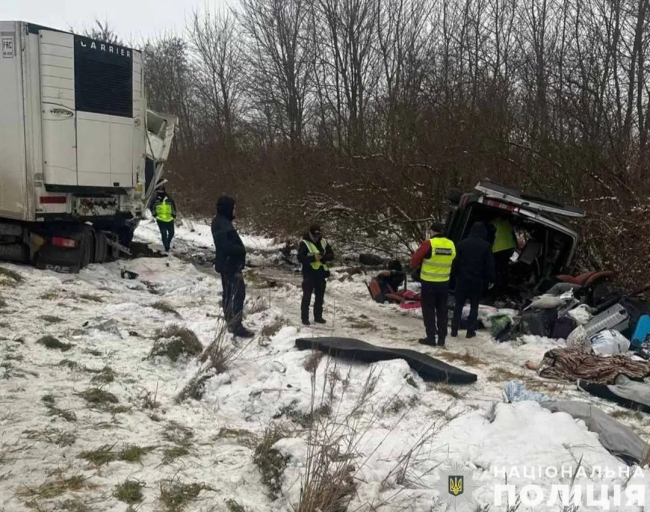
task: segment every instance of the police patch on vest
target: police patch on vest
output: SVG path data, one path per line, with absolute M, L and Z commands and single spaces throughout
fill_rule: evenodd
M 452 254 L 452 250 L 448 248 L 436 248 L 435 250 L 435 254 L 438 255 L 444 255 L 451 256 Z

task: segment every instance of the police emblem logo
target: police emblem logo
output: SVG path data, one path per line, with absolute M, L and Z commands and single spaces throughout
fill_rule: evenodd
M 439 470 L 439 479 L 434 486 L 434 490 L 438 491 L 437 503 L 446 503 L 448 506 L 447 510 L 456 510 L 460 511 L 473 509 L 478 502 L 471 496 L 479 487 L 472 475 L 473 471 L 464 467 L 456 463 L 452 463 L 448 468 Z
M 456 496 L 463 494 L 464 476 L 458 475 L 449 475 L 448 478 L 448 490 L 449 494 Z

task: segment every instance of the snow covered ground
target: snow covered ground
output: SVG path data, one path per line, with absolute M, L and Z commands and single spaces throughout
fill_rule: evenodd
M 498 468 L 560 467 L 609 469 L 617 474 L 615 479 L 577 476 L 575 483 L 615 484 L 626 480 L 617 473 L 627 467 L 601 446 L 596 435 L 564 413 L 553 414 L 532 402 L 503 404 L 502 386 L 510 380 L 523 380 L 529 388 L 552 396 L 593 402 L 645 436 L 649 425 L 646 417 L 584 395 L 572 385 L 542 381 L 522 366 L 528 360 L 539 361 L 553 341 L 528 338 L 524 342 L 497 344 L 483 334 L 472 340 L 450 338 L 446 350 L 418 346 L 422 330 L 420 313 L 371 303 L 364 282 L 367 276 L 336 267 L 326 297 L 327 327 L 306 328 L 299 324 L 300 276 L 277 265 L 279 245 L 268 239 L 245 237 L 255 267 L 246 272 L 248 291 L 246 324 L 260 334 L 250 342 L 234 341 L 224 334 L 220 316 L 221 284 L 205 261 L 213 248 L 208 224 L 185 221 L 178 229 L 170 258 L 144 258 L 92 266 L 70 277 L 3 263 L 0 275 L 0 510 L 9 512 L 29 510 L 114 511 L 334 511 L 333 501 L 350 500 L 347 511 L 413 511 L 446 510 L 439 501 L 440 470 L 453 462 L 474 473 L 476 503 L 462 505 L 459 510 L 516 510 L 516 503 L 494 505 L 494 486 L 505 483 Z M 478 375 L 478 382 L 465 387 L 426 383 L 401 360 L 370 364 L 347 363 L 294 349 L 295 338 L 321 335 L 355 337 L 374 344 L 422 350 Z M 155 343 L 183 327 L 193 332 L 204 348 L 216 339 L 226 357 L 219 374 L 204 382 L 201 399 L 175 400 L 203 366 L 197 357 L 148 357 Z M 510 485 L 536 483 L 546 488 L 572 480 L 564 475 L 530 481 L 521 474 L 507 477 Z M 159 234 L 154 223 L 144 222 L 135 239 L 160 247 Z M 519 510 L 564 510 L 556 505 L 527 507 L 520 503 Z M 121 278 L 123 268 L 138 274 L 136 279 Z M 647 487 L 650 476 L 633 478 Z M 640 510 L 615 506 L 610 510 Z M 579 507 L 583 510 L 599 510 L 603 507 Z

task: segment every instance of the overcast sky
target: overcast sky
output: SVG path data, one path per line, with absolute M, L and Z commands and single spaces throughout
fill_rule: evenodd
M 226 0 L 0 0 L 0 20 L 15 20 L 31 22 L 58 29 L 67 30 L 72 26 L 78 29 L 92 24 L 94 19 L 107 20 L 121 38 L 131 43 L 140 41 L 146 37 L 173 31 L 180 33 L 184 29 L 186 19 L 196 7 L 200 9 L 207 5 L 212 10 L 226 5 Z

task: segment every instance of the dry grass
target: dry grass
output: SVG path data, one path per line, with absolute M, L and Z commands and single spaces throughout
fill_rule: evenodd
M 310 353 L 310 355 L 305 358 L 303 365 L 304 369 L 310 373 L 315 373 L 321 361 L 325 354 L 322 352 L 315 350 Z
M 178 404 L 189 398 L 200 400 L 202 397 L 205 389 L 204 384 L 211 378 L 216 375 L 226 372 L 231 366 L 234 361 L 239 358 L 252 342 L 252 339 L 244 344 L 238 344 L 233 342 L 228 335 L 225 323 L 221 325 L 213 340 L 200 355 L 199 360 L 202 366 L 176 397 L 174 401 Z
M 37 487 L 24 487 L 17 492 L 18 496 L 46 499 L 52 499 L 60 496 L 68 492 L 81 490 L 88 487 L 87 483 L 87 478 L 80 474 L 65 478 L 60 472 L 56 478 L 46 481 Z
M 80 294 L 78 297 L 83 300 L 96 303 L 103 303 L 104 299 L 100 296 L 91 294 Z
M 62 342 L 56 338 L 50 335 L 47 335 L 40 338 L 37 343 L 46 347 L 46 348 L 60 350 L 64 352 L 71 350 L 75 345 L 70 344 Z
M 259 297 L 249 302 L 245 307 L 245 315 L 252 315 L 266 311 L 270 309 L 270 305 L 268 301 L 260 297 Z
M 0 267 L 0 286 L 13 287 L 24 282 L 22 275 L 15 271 L 2 267 Z
M 41 430 L 25 430 L 23 433 L 27 439 L 48 442 L 63 447 L 68 447 L 74 445 L 78 437 L 76 433 L 71 431 L 65 431 L 58 429 L 49 427 Z
M 162 463 L 165 465 L 171 464 L 178 459 L 184 457 L 191 455 L 192 453 L 191 449 L 187 446 L 176 446 L 172 447 L 163 449 L 163 458 Z
M 90 388 L 78 394 L 80 396 L 91 406 L 97 408 L 105 410 L 111 410 L 111 404 L 116 404 L 120 402 L 115 395 L 100 388 Z
M 463 399 L 466 395 L 460 392 L 452 386 L 445 384 L 439 384 L 435 386 L 435 390 L 440 393 L 442 393 L 452 397 L 456 399 Z
M 497 367 L 490 369 L 489 374 L 487 380 L 491 382 L 502 382 L 514 380 L 521 380 L 525 376 L 522 374 L 517 374 L 506 368 L 500 367 Z
M 286 320 L 278 318 L 271 323 L 264 325 L 260 331 L 261 337 L 269 340 L 273 337 L 278 334 L 284 325 L 286 325 Z
M 152 308 L 164 313 L 172 315 L 179 319 L 182 318 L 178 311 L 166 302 L 164 301 L 157 301 L 151 305 Z
M 310 428 L 315 422 L 328 417 L 332 414 L 332 409 L 330 403 L 322 403 L 316 407 L 312 407 L 309 412 L 299 411 L 295 409 L 296 403 L 292 402 L 291 404 L 280 409 L 273 417 L 274 419 L 278 419 L 282 417 L 289 419 L 303 428 Z
M 205 483 L 183 483 L 177 478 L 160 481 L 160 493 L 157 501 L 162 508 L 160 512 L 181 512 L 188 509 L 186 508 L 198 498 L 201 492 L 206 491 L 212 491 L 213 489 Z
M 147 454 L 153 451 L 154 447 L 142 447 L 135 445 L 126 445 L 121 450 L 113 451 L 114 445 L 105 445 L 95 450 L 89 451 L 85 451 L 79 454 L 79 458 L 86 460 L 97 467 L 116 461 L 122 461 L 132 463 L 137 463 L 142 464 L 142 457 Z
M 181 356 L 192 357 L 199 355 L 203 350 L 203 346 L 194 332 L 179 325 L 175 324 L 158 331 L 156 335 L 157 339 L 153 346 L 148 358 L 165 357 L 169 358 L 172 362 L 176 362 Z
M 354 329 L 365 330 L 370 330 L 374 331 L 378 330 L 377 324 L 368 317 L 362 314 L 357 317 L 348 316 L 344 318 L 349 324 L 350 327 Z
M 253 449 L 258 445 L 258 437 L 252 432 L 247 430 L 241 429 L 221 428 L 218 433 L 214 437 L 215 440 L 221 440 L 225 439 L 234 441 L 238 444 Z
M 436 356 L 450 363 L 461 362 L 463 365 L 471 367 L 476 367 L 488 364 L 487 363 L 471 354 L 469 350 L 466 350 L 463 354 L 446 351 L 437 353 Z
M 618 409 L 610 413 L 610 416 L 615 419 L 624 419 L 634 421 L 642 421 L 645 419 L 644 415 L 641 411 L 629 410 Z
M 165 440 L 175 446 L 168 447 L 163 450 L 163 464 L 170 464 L 177 459 L 193 454 L 193 447 L 194 433 L 191 428 L 185 426 L 171 420 L 166 426 L 162 435 Z
M 92 383 L 108 384 L 114 381 L 117 375 L 114 371 L 110 366 L 105 366 L 100 372 L 91 379 Z
M 226 501 L 225 499 L 226 508 L 227 506 L 229 512 L 247 512 L 245 508 L 235 500 L 231 499 L 227 499 Z
M 51 324 L 56 324 L 63 323 L 64 319 L 61 318 L 56 316 L 50 315 L 43 315 L 39 317 L 39 318 L 45 322 Z
M 290 432 L 286 427 L 279 425 L 273 425 L 266 428 L 261 441 L 256 447 L 254 452 L 253 461 L 257 466 L 261 474 L 262 481 L 269 490 L 269 499 L 274 500 L 279 498 L 281 493 L 282 477 L 284 471 L 287 465 L 288 459 L 273 447 L 275 443 L 282 439 L 290 436 Z
M 145 486 L 145 483 L 140 481 L 127 479 L 123 482 L 116 485 L 113 494 L 114 497 L 123 502 L 132 505 L 141 502 L 144 498 L 142 490 Z
M 53 395 L 46 395 L 42 397 L 42 400 L 48 410 L 47 416 L 59 417 L 69 422 L 75 422 L 77 418 L 75 412 L 71 410 L 67 410 L 59 408 L 55 404 L 55 399 Z

